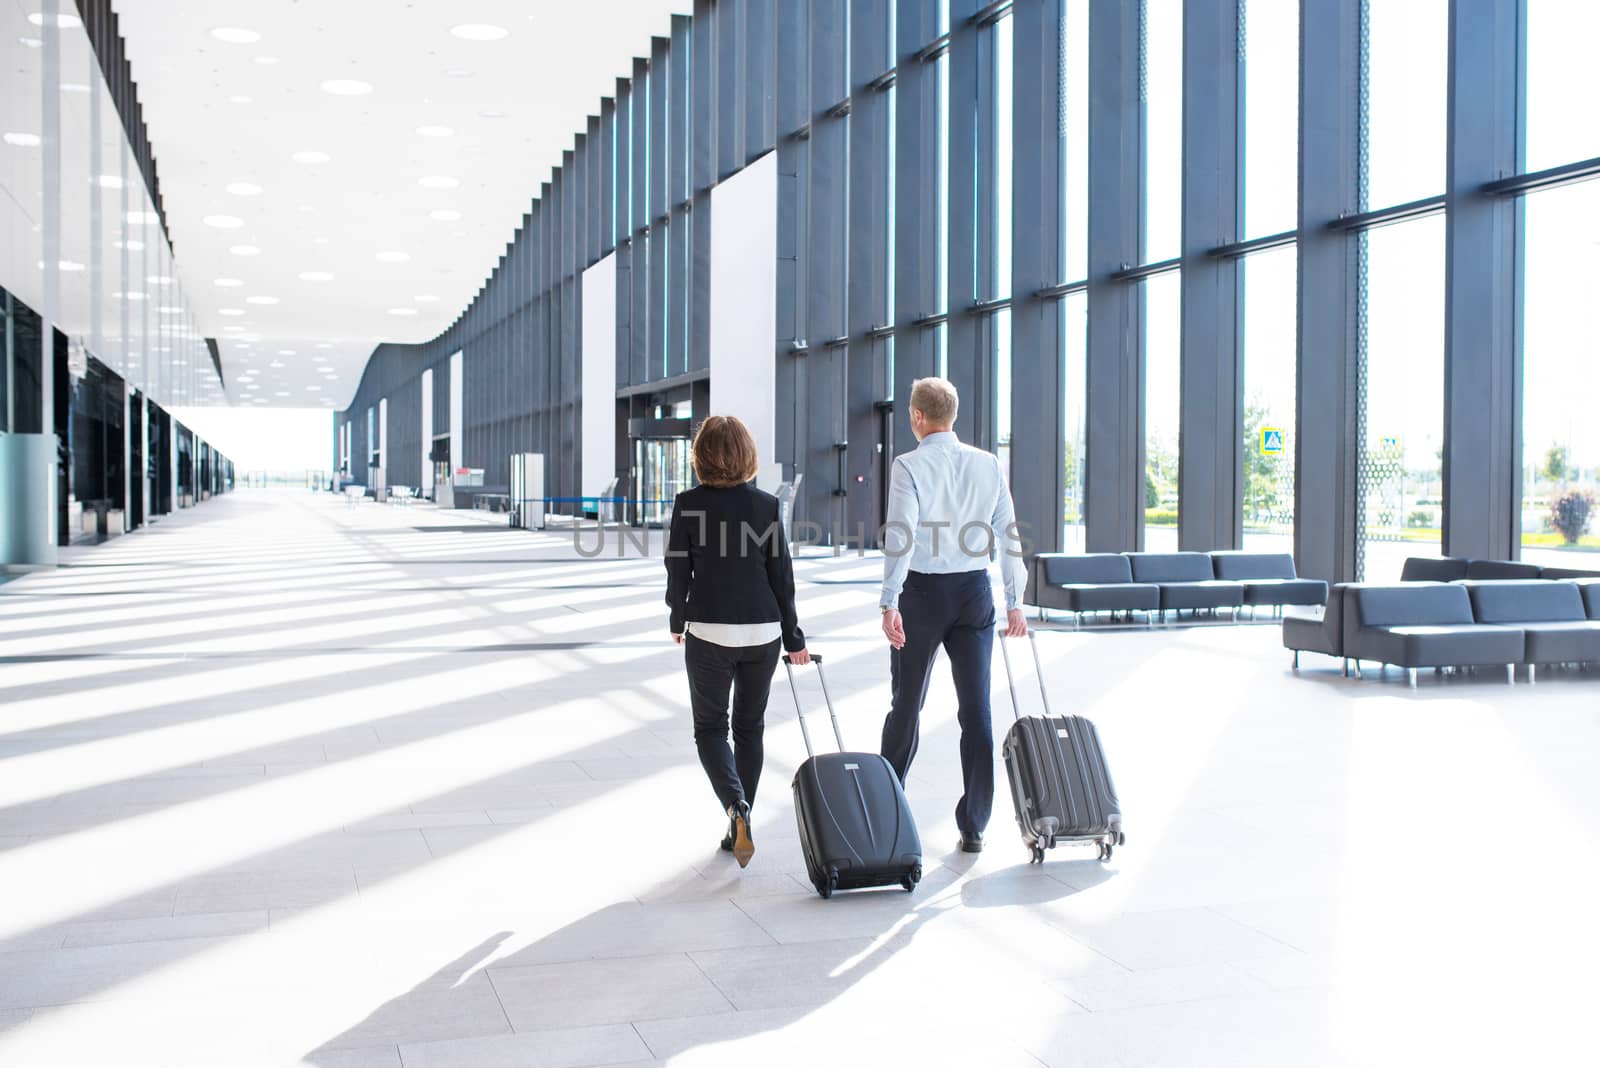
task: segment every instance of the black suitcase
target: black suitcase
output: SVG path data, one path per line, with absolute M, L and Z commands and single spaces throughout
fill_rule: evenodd
M 797 690 L 792 665 L 783 658 L 808 754 L 793 779 L 793 794 L 800 841 L 810 880 L 822 898 L 830 898 L 835 890 L 896 885 L 912 892 L 922 876 L 920 839 L 899 779 L 886 759 L 877 753 L 846 752 L 821 667 L 821 656 L 812 655 L 811 662 L 816 664 L 840 753 L 814 754 Z
M 1002 753 L 1012 794 L 1018 826 L 1034 861 L 1043 863 L 1045 851 L 1060 842 L 1097 843 L 1101 862 L 1111 859 L 1114 846 L 1124 843 L 1120 806 L 1096 729 L 1089 719 L 1077 716 L 1053 717 L 1033 631 L 1028 632 L 1046 715 L 1022 717 L 1004 633 L 999 637 L 1016 721 L 1003 740 Z

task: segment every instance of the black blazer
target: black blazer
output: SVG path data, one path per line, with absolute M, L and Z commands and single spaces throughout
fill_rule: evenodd
M 676 495 L 667 544 L 667 602 L 671 611 L 671 632 L 683 633 L 686 622 L 745 624 L 778 621 L 782 623 L 782 644 L 791 653 L 806 647 L 797 619 L 792 561 L 779 519 L 778 498 L 747 484 L 734 487 L 698 486 Z

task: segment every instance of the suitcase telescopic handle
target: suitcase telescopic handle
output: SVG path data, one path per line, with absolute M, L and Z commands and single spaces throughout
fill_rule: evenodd
M 815 756 L 804 713 L 799 696 L 791 661 L 785 656 L 783 660 L 807 752 L 809 757 Z M 845 748 L 834 708 L 822 668 L 822 657 L 817 654 L 811 654 L 809 659 L 812 664 L 816 665 L 830 719 L 839 749 L 842 753 Z
M 1020 704 L 1008 649 L 1005 628 L 1000 628 L 997 635 L 1001 649 L 1012 703 L 1015 717 L 1020 720 Z M 1053 717 L 1050 704 L 1035 633 L 1031 628 L 1028 632 L 1029 642 L 1035 664 L 1037 679 L 1046 716 Z

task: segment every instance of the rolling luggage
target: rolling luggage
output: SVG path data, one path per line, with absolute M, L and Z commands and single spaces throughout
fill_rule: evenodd
M 1114 846 L 1124 843 L 1120 807 L 1096 729 L 1089 719 L 1077 716 L 1053 717 L 1034 634 L 1030 630 L 1029 636 L 1046 715 L 1022 717 L 1004 632 L 999 636 L 1016 721 L 1003 740 L 1002 753 L 1021 835 L 1035 862 L 1043 863 L 1045 851 L 1060 842 L 1098 843 L 1100 861 L 1110 860 Z
M 846 752 L 821 667 L 821 656 L 813 655 L 840 752 L 817 755 L 813 750 L 790 662 L 783 658 L 808 755 L 793 779 L 793 793 L 800 840 L 810 880 L 822 898 L 830 898 L 835 890 L 898 884 L 910 893 L 922 876 L 920 839 L 899 780 L 889 763 L 877 753 Z

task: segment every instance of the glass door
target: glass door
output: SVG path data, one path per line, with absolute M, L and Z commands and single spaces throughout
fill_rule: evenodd
M 692 485 L 689 440 L 685 438 L 635 438 L 634 459 L 635 513 L 640 523 L 651 526 L 665 525 L 670 517 L 674 496 Z

